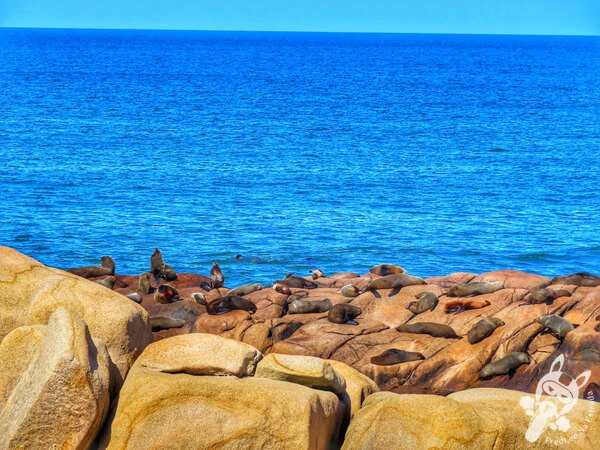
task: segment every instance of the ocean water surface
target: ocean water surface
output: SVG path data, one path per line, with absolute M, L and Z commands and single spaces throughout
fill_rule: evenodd
M 399 263 L 418 276 L 509 268 L 550 275 L 579 271 L 600 272 L 600 38 L 563 37 L 67 30 L 0 29 L 0 188 L 3 210 L 0 222 L 0 244 L 11 246 L 54 267 L 67 267 L 97 263 L 101 254 L 113 255 L 120 273 L 147 271 L 153 247 L 161 247 L 166 261 L 177 270 L 208 273 L 212 260 L 220 261 L 230 286 L 252 281 L 269 282 L 291 271 L 304 275 L 310 269 L 364 271 L 379 262 Z

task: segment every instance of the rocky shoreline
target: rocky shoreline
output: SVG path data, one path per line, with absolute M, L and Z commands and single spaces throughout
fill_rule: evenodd
M 600 442 L 600 330 L 600 282 L 594 286 L 593 277 L 555 279 L 509 270 L 481 274 L 459 273 L 422 280 L 377 269 L 367 274 L 343 273 L 279 279 L 279 284 L 233 295 L 215 277 L 166 271 L 148 276 L 150 286 L 142 286 L 145 277 L 99 272 L 78 272 L 87 278 L 48 267 L 5 246 L 0 251 L 0 448 L 315 448 L 466 447 L 489 448 L 543 448 L 551 440 L 569 439 L 568 448 L 594 448 L 593 442 Z M 571 433 L 549 428 L 533 443 L 524 438 L 532 423 L 522 406 L 523 392 L 532 393 L 562 354 L 562 373 L 575 378 L 581 373 L 590 371 L 577 393 L 581 398 L 568 414 Z M 525 354 L 527 358 L 507 374 L 483 375 L 487 366 L 513 354 Z M 540 317 L 555 315 L 576 327 L 561 332 L 540 324 Z M 492 317 L 498 323 L 478 341 L 471 343 L 474 325 Z M 338 305 L 351 305 L 359 314 L 336 322 L 330 312 Z M 455 334 L 441 336 L 414 332 L 425 324 L 447 327 Z M 457 288 L 498 286 L 492 292 L 450 297 Z M 427 293 L 434 307 L 417 312 L 413 304 Z M 382 365 L 388 356 L 406 358 L 406 354 L 420 357 Z M 302 312 L 302 308 L 317 301 L 323 312 Z M 356 296 L 347 296 L 342 287 L 354 285 Z M 299 301 L 300 309 L 289 308 L 294 300 Z

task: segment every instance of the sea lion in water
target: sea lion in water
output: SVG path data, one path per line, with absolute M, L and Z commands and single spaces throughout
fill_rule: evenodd
M 469 344 L 475 344 L 485 339 L 491 335 L 495 329 L 504 325 L 506 323 L 500 319 L 494 317 L 490 317 L 479 321 L 467 332 L 468 340 Z
M 275 283 L 278 284 L 285 285 L 291 288 L 295 288 L 314 289 L 318 287 L 316 283 L 294 275 L 290 274 L 285 276 L 287 277 L 283 280 L 276 280 Z
M 452 287 L 446 294 L 449 297 L 461 297 L 481 295 L 495 292 L 503 288 L 503 283 L 500 281 L 495 281 L 493 282 L 475 282 L 462 284 L 458 284 Z
M 391 289 L 400 288 L 413 285 L 423 285 L 427 283 L 423 279 L 405 274 L 394 274 L 392 275 L 388 275 L 371 281 L 364 290 Z
M 289 286 L 282 284 L 281 283 L 276 281 L 273 286 L 273 288 L 275 291 L 284 295 L 290 295 L 291 293 Z
M 195 300 L 197 304 L 206 305 L 208 304 L 206 298 L 206 296 L 202 293 L 197 292 L 191 294 L 192 299 L 194 299 Z
M 241 296 L 249 294 L 256 291 L 260 290 L 262 287 L 259 283 L 253 283 L 255 284 L 250 284 L 241 286 L 236 288 L 229 291 L 228 295 L 234 295 Z
M 165 265 L 162 255 L 161 251 L 157 248 L 156 248 L 151 256 L 150 261 L 151 272 L 157 280 L 159 279 L 163 269 Z
M 239 296 L 233 295 L 226 295 L 226 296 L 218 298 L 208 303 L 207 310 L 208 314 L 213 315 L 219 315 L 235 310 L 244 310 L 249 312 L 252 314 L 257 311 L 256 305 L 252 302 Z
M 543 304 L 541 303 L 551 304 L 556 298 L 563 297 L 570 297 L 572 294 L 568 291 L 563 289 L 555 290 L 547 288 L 537 288 L 527 294 L 524 298 L 524 304 Z
M 492 303 L 486 300 L 455 300 L 457 301 L 452 301 L 445 304 L 445 314 L 457 314 L 464 311 L 483 308 L 488 306 Z
M 91 266 L 79 268 L 70 268 L 66 271 L 84 278 L 93 278 L 97 277 L 114 275 L 115 271 L 115 263 L 113 259 L 109 256 L 102 256 L 100 266 Z
M 133 301 L 134 301 L 139 304 L 142 303 L 142 298 L 140 294 L 136 293 L 131 293 L 127 295 L 126 296 L 126 297 Z
M 411 352 L 393 348 L 384 351 L 379 355 L 375 356 L 370 359 L 371 364 L 378 365 L 393 365 L 405 362 L 410 362 L 420 360 L 424 360 L 425 358 L 423 354 L 416 352 Z
M 224 282 L 224 276 L 217 262 L 213 262 L 212 268 L 210 272 L 210 276 L 212 283 L 212 288 L 214 289 L 218 289 L 222 287 Z
M 384 276 L 396 274 L 405 274 L 406 270 L 398 265 L 384 264 L 379 264 L 371 267 L 369 272 L 377 275 Z
M 460 338 L 450 326 L 443 324 L 428 322 L 418 322 L 420 323 L 404 324 L 396 327 L 396 331 L 417 334 L 426 334 L 435 337 L 452 339 L 456 339 Z
M 437 295 L 432 292 L 422 292 L 414 296 L 419 301 L 414 301 L 409 303 L 405 308 L 415 314 L 420 314 L 427 311 L 433 311 L 437 305 L 439 301 Z
M 585 287 L 593 287 L 600 286 L 600 277 L 586 272 L 581 272 L 573 274 L 564 276 L 559 276 L 552 279 L 550 283 L 551 285 L 556 284 L 573 285 Z
M 140 274 L 138 281 L 138 287 L 136 292 L 141 295 L 146 295 L 150 293 L 151 291 L 151 283 L 150 281 L 151 273 L 147 272 Z
M 564 339 L 566 334 L 574 330 L 573 324 L 564 318 L 558 315 L 555 314 L 551 315 L 545 315 L 538 318 L 535 321 L 549 329 L 557 335 L 560 339 Z
M 320 313 L 324 312 L 329 311 L 332 306 L 330 299 L 324 299 L 319 301 L 299 300 L 294 300 L 289 303 L 287 310 L 289 314 L 316 313 Z
M 343 303 L 334 305 L 329 311 L 328 316 L 328 320 L 333 323 L 341 324 L 345 324 L 349 322 L 353 322 L 356 317 L 361 314 L 362 310 L 357 306 Z
M 351 284 L 343 286 L 340 290 L 340 292 L 344 297 L 353 298 L 358 296 L 360 292 L 358 288 L 354 285 L 352 284 Z
M 180 319 L 173 319 L 169 317 L 151 317 L 150 320 L 151 327 L 153 332 L 174 328 L 181 328 L 186 322 Z
M 314 280 L 325 277 L 324 273 L 321 270 L 318 269 L 309 271 L 312 275 L 312 279 Z
M 526 353 L 520 352 L 513 352 L 507 356 L 485 366 L 481 370 L 479 374 L 480 378 L 484 380 L 500 375 L 504 375 L 512 372 L 523 364 L 529 363 L 529 357 Z
M 164 285 L 160 285 L 157 289 L 154 294 L 154 301 L 161 304 L 165 304 L 173 302 L 179 299 L 179 295 L 177 290 L 172 286 L 166 284 Z

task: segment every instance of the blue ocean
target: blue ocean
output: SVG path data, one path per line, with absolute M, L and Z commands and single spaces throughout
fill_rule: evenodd
M 267 283 L 291 271 L 306 276 L 309 269 L 367 271 L 370 266 L 381 262 L 398 263 L 417 276 L 432 276 L 458 271 L 481 272 L 498 269 L 520 269 L 549 276 L 580 271 L 600 272 L 600 37 L 571 37 L 214 32 L 0 29 L 0 190 L 3 202 L 0 223 L 0 244 L 11 246 L 49 265 L 64 268 L 98 263 L 101 255 L 113 255 L 119 273 L 137 273 L 148 269 L 151 252 L 158 246 L 175 270 L 208 273 L 213 259 L 219 262 L 230 286 L 252 281 Z

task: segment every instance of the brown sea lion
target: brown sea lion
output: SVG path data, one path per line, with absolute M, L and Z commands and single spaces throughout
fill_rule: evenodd
M 555 290 L 547 288 L 538 288 L 528 293 L 524 298 L 524 304 L 543 304 L 541 303 L 551 304 L 556 298 L 563 297 L 569 297 L 572 295 L 569 291 L 562 289 Z
M 475 344 L 485 339 L 491 335 L 495 329 L 504 325 L 506 323 L 500 319 L 494 317 L 490 317 L 479 321 L 471 328 L 467 334 L 468 338 L 468 342 L 471 344 Z
M 140 294 L 136 293 L 131 293 L 127 295 L 126 296 L 126 297 L 135 302 L 139 304 L 143 303 L 142 302 L 142 298 Z
M 95 280 L 95 284 L 96 283 L 107 288 L 112 290 L 115 284 L 116 280 L 117 279 L 113 276 L 107 276 L 103 278 Z
M 507 356 L 485 366 L 480 371 L 479 375 L 482 380 L 486 380 L 495 376 L 508 374 L 511 373 L 523 364 L 529 363 L 529 357 L 526 353 L 520 352 L 513 352 Z
M 393 348 L 384 351 L 379 355 L 375 356 L 370 359 L 371 364 L 378 365 L 393 365 L 406 362 L 410 362 L 418 360 L 424 360 L 425 358 L 423 354 L 416 352 L 411 352 Z
M 153 332 L 169 329 L 176 328 L 181 328 L 186 322 L 180 319 L 173 319 L 169 317 L 151 317 L 150 320 L 151 327 Z
M 291 293 L 290 287 L 286 285 L 276 281 L 273 286 L 273 288 L 275 291 L 284 295 L 290 295 Z
M 254 283 L 252 284 L 244 285 L 236 288 L 229 291 L 228 295 L 234 295 L 241 296 L 246 295 L 252 293 L 261 289 L 263 287 L 258 283 Z
M 342 324 L 351 323 L 355 324 L 354 320 L 357 316 L 361 314 L 362 310 L 357 306 L 349 304 L 342 304 L 335 304 L 329 311 L 328 316 L 328 320 L 333 323 Z
M 388 275 L 371 281 L 367 286 L 365 290 L 390 289 L 400 288 L 413 285 L 422 285 L 427 283 L 423 279 L 405 274 L 395 274 L 391 275 Z
M 150 282 L 151 273 L 147 272 L 140 274 L 138 281 L 137 293 L 141 295 L 146 295 L 150 293 L 151 291 L 151 280 Z
M 551 315 L 545 315 L 538 318 L 535 321 L 549 329 L 557 335 L 560 339 L 564 339 L 566 334 L 574 330 L 573 324 L 564 318 L 558 315 L 555 314 Z
M 324 273 L 321 270 L 318 269 L 309 271 L 312 275 L 312 279 L 314 280 L 325 277 Z
M 178 279 L 178 277 L 174 269 L 170 266 L 166 264 L 165 264 L 163 268 L 160 276 L 166 280 L 167 282 L 174 281 Z
M 316 283 L 294 275 L 287 275 L 284 280 L 275 280 L 275 284 L 285 285 L 291 288 L 295 288 L 314 289 L 318 287 Z
M 351 284 L 343 286 L 340 290 L 340 292 L 344 297 L 353 298 L 358 296 L 360 292 L 358 288 L 354 285 L 352 284 Z
M 417 334 L 426 334 L 435 337 L 452 339 L 456 339 L 460 338 L 450 326 L 443 324 L 428 322 L 418 322 L 420 323 L 404 324 L 396 327 L 396 331 Z
M 398 265 L 384 264 L 379 264 L 371 267 L 369 272 L 377 275 L 384 276 L 396 274 L 405 274 L 406 270 Z
M 251 301 L 235 295 L 227 295 L 216 299 L 208 303 L 207 310 L 208 314 L 213 315 L 219 315 L 235 310 L 244 310 L 249 312 L 252 314 L 257 311 L 256 305 Z
M 114 275 L 115 271 L 115 263 L 113 259 L 109 256 L 102 256 L 100 266 L 91 266 L 79 268 L 70 268 L 66 271 L 84 278 L 92 278 L 104 276 L 109 276 Z
M 154 294 L 154 299 L 156 303 L 164 304 L 171 303 L 179 299 L 179 295 L 177 290 L 174 287 L 167 284 L 159 286 L 156 290 Z
M 321 300 L 316 300 L 311 301 L 307 300 L 294 300 L 289 303 L 287 310 L 289 314 L 318 313 L 327 312 L 332 306 L 330 299 L 325 299 Z
M 464 311 L 483 308 L 488 306 L 492 303 L 486 300 L 457 300 L 446 303 L 444 307 L 446 314 L 457 314 Z
M 419 300 L 409 303 L 405 308 L 415 314 L 420 314 L 427 311 L 433 311 L 437 305 L 439 301 L 437 295 L 431 292 L 422 292 L 414 296 Z
M 157 280 L 161 277 L 162 271 L 165 265 L 162 255 L 161 251 L 156 247 L 150 259 L 151 272 Z
M 191 294 L 192 299 L 198 304 L 207 306 L 206 305 L 208 304 L 206 298 L 206 297 L 203 293 L 197 292 Z
M 550 284 L 554 284 L 573 285 L 585 287 L 593 287 L 600 286 L 600 277 L 586 272 L 579 272 L 581 273 L 570 274 L 572 275 L 560 276 L 556 277 L 551 280 Z
M 212 288 L 214 289 L 218 289 L 222 287 L 224 283 L 224 276 L 217 262 L 213 262 L 212 268 L 210 272 L 210 276 L 212 283 Z
M 308 292 L 304 291 L 296 291 L 296 292 L 289 295 L 288 298 L 288 302 L 290 302 L 294 300 L 299 300 L 303 299 L 309 295 Z
M 475 282 L 462 284 L 458 284 L 452 287 L 446 294 L 449 297 L 461 297 L 481 295 L 495 292 L 503 288 L 503 283 L 500 281 L 495 281 L 493 282 Z

